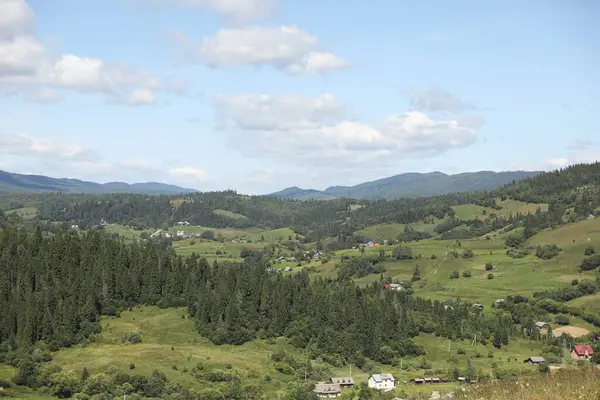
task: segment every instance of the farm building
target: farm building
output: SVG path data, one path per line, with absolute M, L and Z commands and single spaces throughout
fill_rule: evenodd
M 549 326 L 549 324 L 545 322 L 541 322 L 539 321 L 535 323 L 536 329 L 537 327 L 539 331 L 540 330 L 547 329 Z
M 384 289 L 388 290 L 399 291 L 403 290 L 404 288 L 402 284 L 396 283 L 391 283 L 389 284 L 384 284 Z
M 348 389 L 354 388 L 355 383 L 353 378 L 351 377 L 333 377 L 332 379 L 331 377 L 331 382 L 335 384 L 339 384 L 342 389 L 343 389 L 350 388 Z
M 534 356 L 532 357 L 527 358 L 529 359 L 524 360 L 524 363 L 527 363 L 531 365 L 536 365 L 541 364 L 546 362 L 545 358 L 544 357 Z
M 371 375 L 368 381 L 368 387 L 378 390 L 387 391 L 392 391 L 395 387 L 395 379 L 392 374 L 386 373 L 384 374 L 375 374 Z
M 315 385 L 314 391 L 317 396 L 323 398 L 333 398 L 341 396 L 341 388 L 339 384 L 335 383 L 328 383 L 320 382 Z
M 583 344 L 585 345 L 575 345 L 573 349 L 572 349 L 570 353 L 572 358 L 575 360 L 590 360 L 594 352 L 592 347 L 589 345 Z

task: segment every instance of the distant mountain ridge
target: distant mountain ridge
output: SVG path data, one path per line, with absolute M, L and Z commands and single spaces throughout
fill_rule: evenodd
M 38 192 L 42 191 L 53 192 L 76 193 L 96 194 L 115 193 L 158 194 L 173 194 L 197 192 L 197 190 L 162 183 L 154 182 L 136 183 L 130 184 L 123 182 L 111 182 L 103 184 L 75 179 L 61 178 L 55 178 L 39 175 L 27 175 L 0 171 L 0 192 Z
M 322 191 L 311 189 L 303 189 L 296 187 L 290 187 L 274 193 L 268 194 L 267 196 L 285 199 L 308 200 L 327 200 L 341 197 L 372 200 L 379 199 L 392 199 L 402 197 L 426 197 L 458 192 L 490 190 L 506 185 L 514 181 L 518 181 L 539 175 L 543 171 L 509 171 L 503 172 L 483 171 L 450 175 L 435 171 L 430 173 L 406 173 L 359 184 L 354 186 L 332 186 Z

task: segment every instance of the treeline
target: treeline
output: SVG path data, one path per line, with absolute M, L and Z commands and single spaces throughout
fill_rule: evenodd
M 244 227 L 255 226 L 265 228 L 291 227 L 310 242 L 327 237 L 337 237 L 340 245 L 350 242 L 355 232 L 366 227 L 386 223 L 401 223 L 406 224 L 437 219 L 448 219 L 436 227 L 436 232 L 446 239 L 463 239 L 481 236 L 495 230 L 523 226 L 533 230 L 556 226 L 567 222 L 585 218 L 600 205 L 600 163 L 577 165 L 564 169 L 539 175 L 489 192 L 458 193 L 433 197 L 374 201 L 343 199 L 323 201 L 298 201 L 259 196 L 245 196 L 232 191 L 197 193 L 181 196 L 159 196 L 124 194 L 99 195 L 23 194 L 5 194 L 0 202 L 6 210 L 7 205 L 34 205 L 39 208 L 38 219 L 76 224 L 85 229 L 99 224 L 103 219 L 110 223 L 118 223 L 140 228 L 159 228 L 184 220 L 196 225 L 216 227 Z M 492 213 L 486 218 L 463 221 L 456 219 L 452 205 L 475 204 L 499 210 L 496 198 L 549 204 L 549 211 L 530 214 L 517 214 L 504 218 Z M 416 232 L 405 232 L 400 239 L 417 240 L 426 237 Z M 237 219 L 216 213 L 215 210 L 227 210 L 247 217 Z

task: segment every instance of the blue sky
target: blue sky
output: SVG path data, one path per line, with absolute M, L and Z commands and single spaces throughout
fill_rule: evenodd
M 592 0 L 554 1 L 426 1 L 152 0 L 114 0 L 92 1 L 56 0 L 0 0 L 0 170 L 100 181 L 160 181 L 206 190 L 233 188 L 246 193 L 266 193 L 294 185 L 322 189 L 330 185 L 352 184 L 405 172 L 547 169 L 600 159 L 600 50 L 599 3 Z

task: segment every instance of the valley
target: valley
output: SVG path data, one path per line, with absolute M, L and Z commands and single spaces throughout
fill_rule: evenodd
M 342 398 L 364 398 L 369 375 L 390 372 L 398 382 L 393 393 L 368 392 L 377 398 L 430 396 L 433 391 L 446 393 L 480 389 L 457 382 L 457 375 L 481 382 L 538 376 L 538 368 L 522 362 L 529 357 L 545 357 L 545 365 L 569 370 L 578 366 L 568 352 L 575 343 L 594 344 L 600 332 L 599 279 L 595 256 L 600 249 L 600 199 L 598 187 L 572 177 L 583 168 L 582 179 L 598 179 L 597 164 L 569 169 L 569 187 L 548 191 L 548 179 L 561 179 L 561 175 L 541 176 L 488 192 L 473 192 L 436 197 L 372 202 L 347 198 L 303 202 L 222 192 L 150 197 L 137 195 L 9 195 L 4 204 L 20 204 L 0 214 L 2 253 L 0 265 L 6 276 L 22 273 L 6 261 L 17 245 L 29 250 L 23 265 L 60 303 L 34 289 L 41 309 L 34 325 L 25 325 L 17 316 L 26 297 L 16 297 L 4 319 L 16 318 L 16 331 L 4 330 L 0 384 L 7 394 L 30 399 L 46 399 L 58 394 L 58 377 L 70 383 L 69 395 L 81 399 L 97 390 L 78 380 L 84 370 L 95 380 L 105 380 L 109 392 L 131 399 L 156 393 L 148 386 L 135 386 L 137 375 L 181 398 L 255 398 L 276 399 L 311 398 L 314 383 L 338 376 L 352 376 L 357 384 L 356 391 L 343 391 Z M 33 341 L 24 348 L 50 355 L 36 367 L 37 384 L 14 378 L 23 375 L 23 355 L 10 349 L 23 347 L 30 337 L 43 337 L 51 346 Z M 64 279 L 70 270 L 79 289 L 75 299 L 48 278 L 48 272 Z M 444 378 L 449 382 L 426 386 L 413 384 L 412 379 L 425 377 Z M 74 319 L 81 325 L 66 336 L 59 326 L 68 327 Z M 73 315 L 60 304 L 86 304 Z M 35 261 L 38 242 L 49 257 Z M 539 320 L 550 325 L 550 330 L 533 327 Z M 57 248 L 69 248 L 71 256 L 63 258 Z M 42 373 L 54 367 L 54 379 Z M 30 233 L 20 237 L 18 228 Z M 52 330 L 45 326 L 50 317 Z

